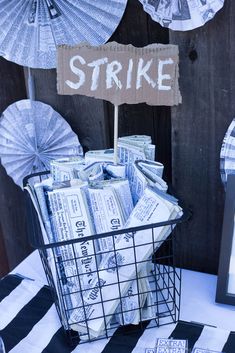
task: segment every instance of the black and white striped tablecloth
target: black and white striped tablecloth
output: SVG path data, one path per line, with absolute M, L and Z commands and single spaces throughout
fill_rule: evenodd
M 126 328 L 122 327 L 118 329 L 110 339 L 104 339 L 90 343 L 80 344 L 74 349 L 70 348 L 63 333 L 50 292 L 49 288 L 41 283 L 14 275 L 8 275 L 0 281 L 0 335 L 3 339 L 6 347 L 6 351 L 12 353 L 92 353 L 144 353 L 146 348 L 153 348 L 157 338 L 162 337 L 166 338 L 171 337 L 179 339 L 188 339 L 190 349 L 196 346 L 226 353 L 235 353 L 235 332 L 229 331 L 196 323 L 184 322 L 163 326 L 159 328 L 154 328 L 142 330 L 135 330 L 131 333 L 126 334 Z

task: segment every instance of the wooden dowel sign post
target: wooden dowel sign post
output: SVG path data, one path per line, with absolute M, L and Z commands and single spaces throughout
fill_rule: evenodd
M 137 48 L 131 45 L 124 45 L 113 42 L 100 46 L 92 46 L 88 44 L 82 44 L 74 47 L 64 46 L 59 46 L 57 56 L 58 60 L 57 67 L 57 89 L 59 94 L 66 95 L 70 95 L 79 94 L 107 100 L 114 104 L 114 164 L 118 162 L 117 153 L 118 127 L 118 106 L 124 103 L 133 104 L 144 102 L 150 105 L 162 105 L 171 106 L 181 104 L 181 95 L 179 89 L 178 79 L 179 75 L 178 65 L 179 59 L 178 50 L 178 46 L 174 45 L 152 44 L 142 48 Z
M 35 84 L 34 79 L 32 75 L 31 68 L 28 68 L 28 92 L 29 98 L 31 101 L 35 101 Z
M 117 165 L 118 161 L 118 105 L 115 105 L 114 108 L 114 164 Z

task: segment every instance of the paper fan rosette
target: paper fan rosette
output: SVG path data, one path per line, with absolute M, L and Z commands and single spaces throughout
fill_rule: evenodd
M 70 126 L 59 113 L 54 110 L 48 105 L 38 101 L 22 100 L 9 106 L 3 113 L 0 119 L 0 156 L 2 165 L 5 167 L 7 173 L 14 181 L 18 185 L 22 187 L 22 182 L 24 177 L 30 174 L 50 169 L 50 160 L 65 157 L 82 155 L 83 151 L 77 136 L 72 130 Z
M 11 61 L 21 65 L 33 68 L 43 68 L 47 69 L 56 67 L 56 46 L 65 44 L 73 46 L 83 42 L 87 42 L 92 45 L 97 45 L 104 44 L 111 36 L 117 27 L 123 15 L 126 6 L 127 0 L 0 0 L 0 7 L 1 11 L 0 22 L 0 55 Z
M 215 16 L 216 13 L 222 8 L 224 4 L 224 0 L 139 0 L 142 4 L 145 11 L 151 16 L 153 20 L 159 23 L 164 27 L 170 28 L 171 30 L 185 31 L 194 29 L 203 25 Z
M 224 185 L 226 187 L 227 182 L 227 178 L 229 174 L 235 174 L 235 117 L 229 126 L 224 138 L 221 149 L 220 158 L 220 168 L 221 178 Z

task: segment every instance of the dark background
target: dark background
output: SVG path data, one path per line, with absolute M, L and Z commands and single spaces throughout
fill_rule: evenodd
M 224 8 L 211 21 L 201 28 L 186 32 L 170 32 L 151 20 L 150 16 L 144 12 L 141 4 L 136 0 L 129 0 L 123 19 L 111 39 L 121 43 L 142 46 L 155 42 L 179 44 L 180 54 L 180 87 L 184 104 L 171 109 L 167 107 L 153 107 L 142 104 L 121 106 L 119 110 L 119 135 L 138 134 L 149 134 L 157 147 L 157 160 L 164 162 L 167 180 L 172 182 L 178 194 L 193 212 L 192 220 L 180 228 L 178 236 L 181 246 L 181 253 L 177 255 L 183 267 L 206 272 L 217 273 L 224 203 L 224 193 L 219 174 L 219 157 L 221 145 L 224 135 L 235 113 L 235 1 L 225 0 Z M 85 150 L 112 147 L 113 129 L 113 113 L 111 104 L 83 96 L 58 96 L 56 92 L 56 70 L 32 70 L 36 86 L 36 99 L 49 104 L 65 118 L 77 134 Z M 26 234 L 26 211 L 23 193 L 6 174 L 4 168 L 0 166 L 0 275 L 4 274 L 20 262 L 31 251 Z M 24 71 L 22 67 L 0 58 L 0 113 L 13 102 L 27 97 Z

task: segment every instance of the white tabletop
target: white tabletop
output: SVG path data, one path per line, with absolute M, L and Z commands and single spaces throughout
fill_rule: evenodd
M 180 318 L 181 320 L 197 322 L 214 326 L 231 331 L 235 331 L 235 308 L 234 306 L 219 304 L 215 303 L 215 296 L 217 276 L 186 270 L 182 270 L 182 288 L 181 311 Z M 38 251 L 35 251 L 13 270 L 12 273 L 18 273 L 25 276 L 46 284 L 47 282 L 43 269 Z

